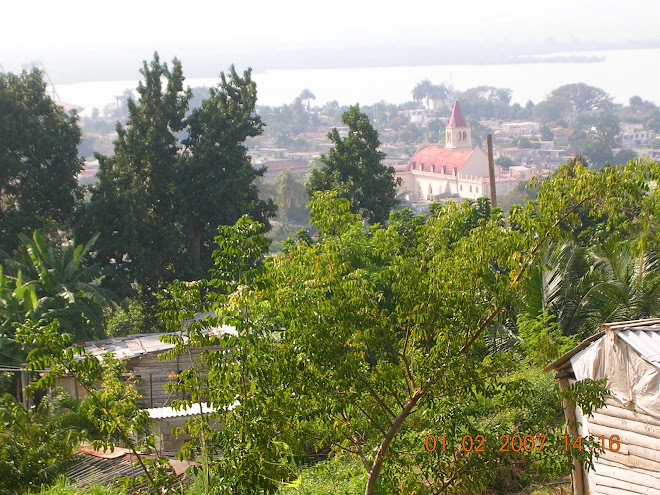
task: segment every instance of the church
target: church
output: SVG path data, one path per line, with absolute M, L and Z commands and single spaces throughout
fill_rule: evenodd
M 473 148 L 470 128 L 463 115 L 458 101 L 455 101 L 451 116 L 446 125 L 446 145 L 428 144 L 417 150 L 404 170 L 396 174 L 402 180 L 398 192 L 400 196 L 411 202 L 423 202 L 451 198 L 476 199 L 483 196 L 490 197 L 488 162 L 486 153 L 478 146 Z M 501 167 L 496 165 L 496 195 L 506 194 L 514 189 L 519 180 L 501 172 Z

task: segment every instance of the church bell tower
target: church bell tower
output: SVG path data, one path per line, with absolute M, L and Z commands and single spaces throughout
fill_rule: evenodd
M 454 104 L 451 116 L 447 123 L 446 130 L 446 149 L 472 150 L 471 130 L 464 117 L 460 108 L 458 101 L 456 100 Z

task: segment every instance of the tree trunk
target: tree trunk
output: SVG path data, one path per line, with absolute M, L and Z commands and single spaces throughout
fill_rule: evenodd
M 406 419 L 410 414 L 424 393 L 419 389 L 409 398 L 404 407 L 387 431 L 379 447 L 373 462 L 372 468 L 369 474 L 365 491 L 365 495 L 374 495 L 382 464 L 392 440 L 397 434 Z
M 193 259 L 198 263 L 200 259 L 201 243 L 201 228 L 195 224 L 190 225 L 189 243 L 189 247 L 190 253 Z

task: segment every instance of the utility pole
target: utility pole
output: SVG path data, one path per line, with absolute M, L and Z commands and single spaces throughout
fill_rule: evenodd
M 489 169 L 490 186 L 490 190 L 491 208 L 497 208 L 496 192 L 495 175 L 493 153 L 492 134 L 487 134 L 488 165 Z

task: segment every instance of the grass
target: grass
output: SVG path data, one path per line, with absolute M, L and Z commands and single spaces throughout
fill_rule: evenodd
M 351 495 L 364 492 L 366 477 L 364 469 L 360 462 L 347 456 L 338 455 L 326 461 L 320 462 L 305 469 L 296 481 L 284 486 L 278 491 L 278 495 Z
M 60 478 L 55 485 L 48 487 L 42 487 L 38 495 L 126 495 L 125 489 L 112 486 L 102 485 L 92 485 L 82 488 L 77 488 L 72 486 L 71 483 L 64 478 Z

